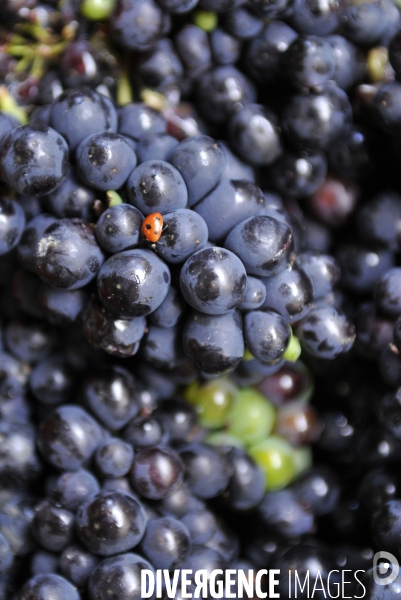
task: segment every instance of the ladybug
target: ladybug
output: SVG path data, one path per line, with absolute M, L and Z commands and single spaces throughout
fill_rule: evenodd
M 144 220 L 142 224 L 141 231 L 143 237 L 149 242 L 153 243 L 157 242 L 160 238 L 162 234 L 163 226 L 163 218 L 161 214 L 156 212 L 147 216 Z

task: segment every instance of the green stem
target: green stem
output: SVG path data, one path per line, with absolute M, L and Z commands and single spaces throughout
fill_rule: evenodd
M 0 109 L 6 113 L 14 117 L 19 123 L 24 124 L 28 122 L 27 116 L 25 112 L 17 103 L 10 93 L 5 85 L 1 85 L 0 88 Z

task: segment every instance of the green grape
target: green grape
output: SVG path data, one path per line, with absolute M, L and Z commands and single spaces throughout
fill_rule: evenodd
M 294 461 L 295 471 L 294 478 L 297 477 L 304 472 L 311 468 L 313 462 L 312 451 L 310 447 L 306 446 L 307 447 L 302 447 L 294 448 Z
M 271 436 L 248 449 L 249 454 L 265 473 L 266 483 L 265 487 L 266 491 L 273 491 L 284 487 L 291 482 L 295 475 L 294 449 L 285 439 L 275 435 Z
M 290 341 L 286 350 L 283 355 L 284 359 L 290 362 L 296 362 L 301 354 L 301 346 L 299 341 L 297 337 L 293 333 L 291 329 L 291 336 Z
M 274 406 L 259 392 L 253 388 L 242 388 L 239 394 L 239 401 L 233 414 L 231 423 L 229 427 L 229 433 L 246 444 L 255 444 L 265 439 L 272 431 L 275 423 L 276 413 Z
M 115 4 L 115 0 L 83 0 L 81 7 L 81 12 L 84 17 L 91 20 L 103 20 L 109 18 L 113 10 Z
M 195 25 L 207 32 L 211 32 L 217 27 L 218 23 L 218 17 L 216 13 L 210 11 L 206 11 L 198 10 L 194 15 L 193 20 Z
M 237 447 L 243 449 L 245 445 L 239 440 L 235 437 L 223 431 L 217 431 L 219 432 L 214 432 L 210 434 L 205 438 L 205 442 L 215 446 L 232 446 Z
M 195 407 L 199 415 L 199 419 L 202 426 L 211 429 L 219 429 L 226 425 L 230 418 L 238 402 L 239 391 L 236 385 L 227 378 L 221 378 L 200 384 L 196 381 L 186 388 L 184 395 L 185 399 Z

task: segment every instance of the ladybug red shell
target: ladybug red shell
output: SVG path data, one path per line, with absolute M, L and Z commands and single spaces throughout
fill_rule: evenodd
M 147 216 L 144 220 L 142 224 L 141 231 L 143 237 L 148 241 L 153 243 L 157 242 L 160 238 L 162 233 L 163 225 L 163 218 L 161 214 L 156 212 Z

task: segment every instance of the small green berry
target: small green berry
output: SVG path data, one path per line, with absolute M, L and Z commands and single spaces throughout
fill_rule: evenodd
M 231 423 L 229 426 L 229 433 L 246 444 L 255 444 L 263 440 L 270 434 L 273 429 L 276 417 L 276 411 L 273 405 L 267 400 L 255 388 L 244 388 L 240 390 L 238 404 L 233 414 Z
M 81 12 L 84 17 L 90 20 L 104 20 L 109 18 L 114 8 L 115 0 L 83 0 L 81 7 Z
M 285 439 L 275 435 L 273 435 L 248 449 L 250 455 L 260 467 L 265 474 L 266 482 L 265 487 L 266 491 L 273 491 L 284 487 L 290 483 L 296 474 L 294 459 L 294 449 Z
M 217 27 L 218 23 L 218 17 L 216 13 L 209 11 L 200 11 L 202 10 L 196 12 L 193 19 L 195 24 L 201 29 L 209 33 L 213 31 Z
M 195 382 L 188 386 L 184 393 L 186 400 L 194 405 L 199 415 L 199 419 L 202 426 L 211 429 L 219 429 L 225 426 L 231 417 L 238 401 L 239 391 L 236 385 L 227 378 L 220 378 L 201 384 Z
M 312 451 L 310 447 L 307 446 L 303 447 L 294 448 L 294 465 L 295 469 L 294 478 L 297 477 L 312 467 L 313 460 Z
M 284 359 L 290 362 L 296 362 L 301 354 L 301 346 L 299 341 L 297 337 L 296 337 L 291 330 L 291 336 L 289 344 L 286 350 L 283 355 Z

